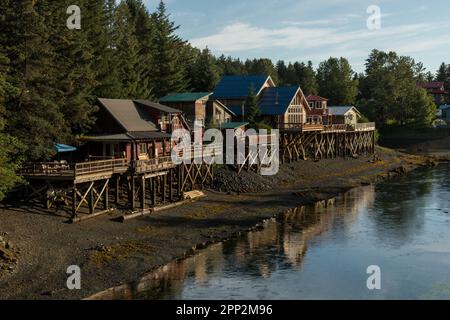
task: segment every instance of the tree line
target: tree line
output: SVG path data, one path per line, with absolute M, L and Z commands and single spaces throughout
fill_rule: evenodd
M 430 123 L 433 113 L 431 100 L 422 89 L 417 88 L 416 82 L 430 78 L 421 65 L 410 58 L 374 50 L 366 62 L 366 73 L 356 75 L 346 58 L 330 58 L 315 68 L 311 62 L 274 62 L 269 59 L 242 60 L 224 56 L 215 57 L 208 48 L 199 50 L 177 35 L 178 26 L 173 22 L 162 0 L 154 12 L 150 12 L 141 0 L 123 0 L 118 3 L 114 0 L 76 0 L 82 15 L 81 30 L 70 30 L 66 25 L 68 7 L 73 4 L 73 0 L 1 0 L 0 6 L 0 198 L 18 179 L 14 173 L 22 161 L 46 160 L 53 155 L 53 142 L 74 143 L 77 137 L 86 133 L 95 125 L 96 97 L 147 99 L 155 100 L 171 92 L 192 91 L 212 91 L 222 75 L 269 74 L 278 85 L 300 85 L 305 94 L 318 94 L 330 99 L 330 104 L 360 104 L 369 117 L 383 124 L 393 121 L 403 124 L 425 125 Z M 450 66 L 443 64 L 435 79 L 449 82 Z

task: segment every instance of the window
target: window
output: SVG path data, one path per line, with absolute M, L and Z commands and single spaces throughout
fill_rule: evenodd
M 143 143 L 145 144 L 140 144 L 140 154 L 147 154 L 148 151 L 147 144 Z

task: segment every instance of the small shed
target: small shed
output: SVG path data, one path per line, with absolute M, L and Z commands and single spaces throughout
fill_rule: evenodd
M 328 109 L 330 113 L 332 116 L 332 120 L 333 124 L 345 124 L 355 126 L 358 122 L 358 120 L 361 116 L 361 114 L 357 108 L 353 106 L 329 106 Z

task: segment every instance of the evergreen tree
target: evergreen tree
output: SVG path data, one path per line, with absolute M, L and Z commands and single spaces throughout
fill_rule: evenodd
M 69 126 L 73 135 L 87 132 L 94 122 L 94 113 L 96 110 L 94 103 L 95 98 L 93 94 L 96 84 L 96 74 L 95 67 L 92 63 L 93 54 L 92 45 L 87 41 L 86 33 L 81 30 L 69 30 L 64 22 L 67 20 L 66 9 L 74 2 L 70 0 L 64 0 L 62 1 L 47 1 L 48 7 L 41 14 L 46 16 L 46 25 L 50 27 L 51 34 L 49 38 L 50 44 L 54 49 L 55 55 L 55 65 L 58 67 L 55 73 L 58 92 L 60 97 L 57 99 L 61 112 Z M 82 13 L 86 0 L 77 2 L 81 7 Z
M 366 75 L 361 86 L 362 96 L 361 104 L 367 115 L 374 120 L 381 126 L 389 122 L 393 122 L 399 125 L 428 126 L 433 119 L 436 108 L 432 100 L 431 96 L 427 95 L 426 91 L 418 87 L 417 83 L 422 77 L 421 67 L 417 65 L 415 61 L 409 57 L 398 56 L 395 52 L 385 52 L 373 50 L 366 63 Z
M 192 81 L 192 87 L 194 91 L 199 92 L 210 92 L 214 89 L 217 84 L 219 80 L 219 71 L 217 66 L 215 65 L 213 56 L 211 54 L 208 48 L 205 48 L 197 58 L 195 62 L 194 67 Z
M 276 64 L 276 68 L 279 81 L 280 85 L 285 85 L 288 71 L 285 63 L 283 60 L 279 60 Z
M 32 160 L 45 159 L 53 154 L 53 142 L 64 142 L 70 139 L 70 132 L 58 105 L 61 95 L 56 83 L 57 76 L 55 52 L 50 43 L 50 31 L 42 14 L 48 10 L 48 3 L 44 1 L 3 0 L 0 9 L 4 16 L 0 38 L 0 44 L 10 62 L 10 68 L 7 76 L 8 80 L 16 90 L 8 96 L 5 103 L 6 111 L 6 130 L 25 144 L 27 157 Z
M 447 79 L 448 73 L 447 75 L 448 71 L 449 66 L 448 66 L 443 62 L 440 66 L 436 74 L 436 81 L 441 82 L 445 82 L 449 79 Z
M 249 123 L 250 128 L 253 128 L 257 130 L 261 115 L 261 112 L 258 105 L 258 99 L 256 95 L 255 89 L 252 85 L 249 90 L 249 93 L 247 98 L 245 102 L 244 109 L 246 112 L 246 118 Z
M 119 83 L 121 84 L 120 97 L 126 99 L 148 99 L 151 93 L 148 82 L 150 80 L 144 78 L 143 63 L 139 54 L 139 44 L 135 34 L 135 26 L 129 8 L 125 2 L 121 2 L 116 11 L 115 22 L 114 26 L 116 33 L 115 43 Z
M 155 62 L 154 60 L 155 50 L 154 41 L 155 37 L 154 26 L 150 14 L 141 0 L 126 0 L 130 17 L 131 17 L 134 28 L 134 35 L 138 43 L 138 53 L 141 65 L 139 70 L 141 82 L 140 86 L 141 96 L 143 99 L 152 98 L 152 93 L 154 85 L 153 80 L 153 71 L 152 66 Z
M 314 69 L 311 61 L 308 61 L 308 64 L 295 62 L 293 66 L 296 72 L 297 77 L 299 81 L 299 84 L 305 94 L 317 94 L 318 88 L 316 77 L 316 73 Z
M 3 117 L 5 110 L 4 105 L 6 94 L 12 90 L 11 86 L 7 83 L 6 76 L 9 60 L 0 51 L 0 201 L 3 200 L 9 190 L 17 183 L 22 180 L 14 174 L 18 168 L 22 160 L 21 153 L 23 147 L 16 138 L 12 137 L 4 131 L 5 121 Z
M 223 75 L 243 75 L 247 74 L 246 69 L 245 71 L 245 66 L 240 59 L 234 59 L 231 57 L 226 57 L 222 54 L 217 60 L 216 64 L 217 63 L 221 71 L 222 76 Z
M 270 59 L 264 58 L 259 59 L 247 60 L 245 63 L 246 73 L 250 75 L 266 75 L 270 76 L 275 83 L 278 83 L 278 73 L 275 67 Z
M 91 63 L 95 72 L 95 88 L 93 94 L 94 97 L 121 98 L 121 86 L 118 68 L 119 62 L 117 58 L 117 45 L 115 25 L 116 9 L 115 0 L 101 0 L 95 1 L 85 0 L 82 9 L 82 30 L 90 46 L 91 56 Z
M 180 68 L 181 60 L 178 54 L 179 50 L 183 48 L 184 42 L 174 33 L 180 26 L 175 26 L 167 12 L 165 4 L 161 0 L 156 12 L 152 16 L 153 23 L 155 27 L 155 38 L 154 42 L 155 48 L 155 57 L 153 66 L 154 88 L 154 94 L 158 97 L 162 97 L 172 92 L 180 92 L 185 91 L 189 84 L 185 77 L 185 70 Z
M 329 98 L 331 105 L 351 105 L 355 104 L 358 91 L 358 82 L 354 78 L 354 74 L 347 59 L 341 57 L 340 59 L 336 58 L 330 58 L 326 61 L 320 63 L 317 73 L 317 80 L 319 88 L 319 93 L 321 96 Z

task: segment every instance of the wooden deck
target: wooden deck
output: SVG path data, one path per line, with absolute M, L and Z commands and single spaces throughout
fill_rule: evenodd
M 136 162 L 135 168 L 135 172 L 139 174 L 145 173 L 149 173 L 159 171 L 163 171 L 169 169 L 175 168 L 176 166 L 172 161 L 171 157 L 163 157 L 159 158 L 146 160 L 140 160 Z
M 25 164 L 19 174 L 26 179 L 61 180 L 75 181 L 76 183 L 80 183 L 109 178 L 114 174 L 126 172 L 129 168 L 129 163 L 124 159 L 112 159 L 110 160 L 92 161 L 73 164 L 67 164 L 56 162 L 46 162 Z
M 353 128 L 353 131 L 359 131 L 357 132 L 366 131 L 375 131 L 376 127 L 376 125 L 374 122 L 371 122 L 367 123 L 357 123 L 355 127 L 351 127 L 352 130 Z
M 289 132 L 289 131 L 298 132 L 322 131 L 324 129 L 324 125 L 320 124 L 315 124 L 303 123 L 305 124 L 299 123 L 283 123 L 279 125 L 279 127 L 280 131 Z
M 281 132 L 318 132 L 320 131 L 326 133 L 351 132 L 361 132 L 374 131 L 376 128 L 375 123 L 371 122 L 369 123 L 359 123 L 355 125 L 341 124 L 324 125 L 320 124 L 314 124 L 284 123 L 279 126 Z

